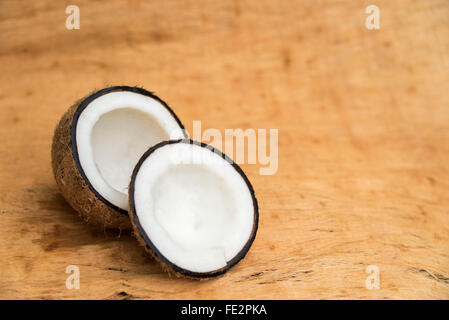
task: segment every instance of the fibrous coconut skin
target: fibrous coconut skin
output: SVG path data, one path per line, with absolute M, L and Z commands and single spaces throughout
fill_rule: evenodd
M 137 164 L 133 172 L 129 188 L 129 206 L 130 210 L 129 215 L 131 219 L 134 234 L 138 241 L 144 248 L 162 267 L 167 273 L 178 277 L 200 280 L 208 279 L 221 276 L 245 257 L 255 239 L 258 227 L 259 213 L 258 204 L 253 187 L 247 177 L 239 166 L 223 153 L 209 145 L 188 139 L 173 140 L 164 141 L 150 148 L 141 158 Z M 152 242 L 144 230 L 137 215 L 135 203 L 135 185 L 138 172 L 142 165 L 149 156 L 159 148 L 169 145 L 178 143 L 191 144 L 206 148 L 219 155 L 235 169 L 244 181 L 249 191 L 254 209 L 253 216 L 252 229 L 249 237 L 247 241 L 240 251 L 222 268 L 208 272 L 195 272 L 181 268 L 167 259 Z
M 78 152 L 76 148 L 76 123 L 83 109 L 92 101 L 99 97 L 108 93 L 122 91 L 128 91 L 145 95 L 150 97 L 156 100 L 166 107 L 182 129 L 184 128 L 178 118 L 165 102 L 153 94 L 141 88 L 124 86 L 116 86 L 103 89 L 90 94 L 79 100 L 66 111 L 56 128 L 54 134 L 51 153 L 53 174 L 59 189 L 65 199 L 78 213 L 83 220 L 90 224 L 103 229 L 112 229 L 128 230 L 132 229 L 128 213 L 127 211 L 114 205 L 99 194 L 93 187 L 82 170 L 78 157 Z

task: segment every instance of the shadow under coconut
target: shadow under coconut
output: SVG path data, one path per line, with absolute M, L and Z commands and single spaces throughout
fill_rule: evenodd
M 24 190 L 37 206 L 32 211 L 38 213 L 22 217 L 22 223 L 28 225 L 39 225 L 39 237 L 31 241 L 34 243 L 40 245 L 45 252 L 57 251 L 61 249 L 76 249 L 80 250 L 90 246 L 91 254 L 96 256 L 103 255 L 101 262 L 97 267 L 110 272 L 119 272 L 139 275 L 146 274 L 153 274 L 168 277 L 161 267 L 138 243 L 131 230 L 105 229 L 90 225 L 81 219 L 76 211 L 70 206 L 59 192 L 56 186 L 48 185 L 41 185 Z M 92 260 L 87 256 L 85 260 Z
M 131 230 L 103 229 L 90 225 L 80 218 L 77 212 L 73 209 L 59 192 L 57 186 L 39 184 L 24 190 L 26 196 L 35 204 L 28 214 L 24 215 L 20 221 L 25 225 L 31 225 L 38 226 L 38 236 L 30 241 L 40 246 L 44 252 L 56 253 L 60 250 L 84 250 L 80 259 L 87 261 L 95 261 L 95 267 L 113 273 L 119 272 L 125 278 L 137 275 L 150 275 L 164 281 L 178 278 L 174 275 L 168 274 L 157 261 L 152 258 L 138 242 Z M 178 281 L 198 281 L 193 279 L 183 278 Z M 127 299 L 132 298 L 126 295 Z M 116 298 L 124 298 L 120 296 Z
M 30 214 L 22 218 L 22 223 L 33 224 L 39 224 L 42 230 L 48 230 L 43 232 L 46 237 L 46 241 L 53 239 L 63 240 L 64 247 L 76 247 L 82 245 L 92 244 L 97 242 L 100 238 L 115 238 L 121 235 L 119 231 L 102 230 L 86 224 L 79 216 L 77 212 L 68 204 L 58 190 L 56 186 L 52 185 L 38 185 L 25 191 L 28 197 L 32 199 L 36 206 L 34 211 L 39 214 Z

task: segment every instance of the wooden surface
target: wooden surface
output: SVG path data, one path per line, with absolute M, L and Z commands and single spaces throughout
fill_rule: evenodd
M 0 0 L 0 298 L 110 298 L 114 299 L 233 298 L 363 298 L 449 298 L 449 2 L 441 0 L 423 1 L 202 1 L 24 1 Z M 202 128 L 279 128 L 279 171 L 273 176 L 259 176 L 259 165 L 243 165 L 255 188 L 260 205 L 260 229 L 248 257 L 220 279 L 200 282 L 169 277 L 148 257 L 131 234 L 96 231 L 83 223 L 58 193 L 50 168 L 50 148 L 54 126 L 73 101 L 94 89 L 118 84 L 139 85 L 156 92 L 173 107 L 191 133 L 193 120 L 202 120 Z M 65 7 L 76 3 L 81 9 L 81 30 L 65 29 Z M 379 5 L 381 29 L 372 31 L 365 29 L 365 7 L 370 4 Z M 65 285 L 67 265 L 79 265 L 81 274 L 80 290 L 67 290 Z M 380 290 L 368 290 L 365 286 L 368 265 L 377 265 L 380 271 Z

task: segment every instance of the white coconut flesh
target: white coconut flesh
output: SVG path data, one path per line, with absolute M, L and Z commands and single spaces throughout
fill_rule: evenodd
M 77 122 L 76 132 L 77 148 L 79 161 L 84 173 L 92 186 L 101 196 L 114 205 L 124 210 L 128 210 L 128 188 L 132 172 L 139 159 L 148 148 L 164 140 L 171 138 L 184 138 L 183 134 L 179 124 L 167 108 L 157 100 L 141 94 L 127 91 L 118 91 L 105 94 L 90 102 L 80 115 Z
M 246 182 L 236 169 L 219 155 L 206 148 L 194 144 L 182 143 L 172 143 L 155 149 L 142 163 L 134 177 L 132 199 L 134 206 L 134 213 L 144 237 L 150 240 L 152 244 L 166 260 L 180 268 L 191 272 L 204 273 L 215 271 L 227 266 L 228 262 L 238 255 L 252 237 L 255 213 L 252 195 Z

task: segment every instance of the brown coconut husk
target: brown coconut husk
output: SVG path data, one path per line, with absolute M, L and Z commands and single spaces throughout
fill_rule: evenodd
M 99 196 L 87 180 L 82 175 L 75 160 L 73 149 L 74 148 L 71 131 L 75 114 L 84 99 L 81 99 L 74 104 L 62 117 L 54 132 L 51 155 L 53 174 L 59 189 L 66 201 L 79 213 L 80 217 L 88 223 L 103 229 L 116 228 L 122 230 L 126 230 L 131 229 L 130 219 L 125 210 L 115 207 Z

